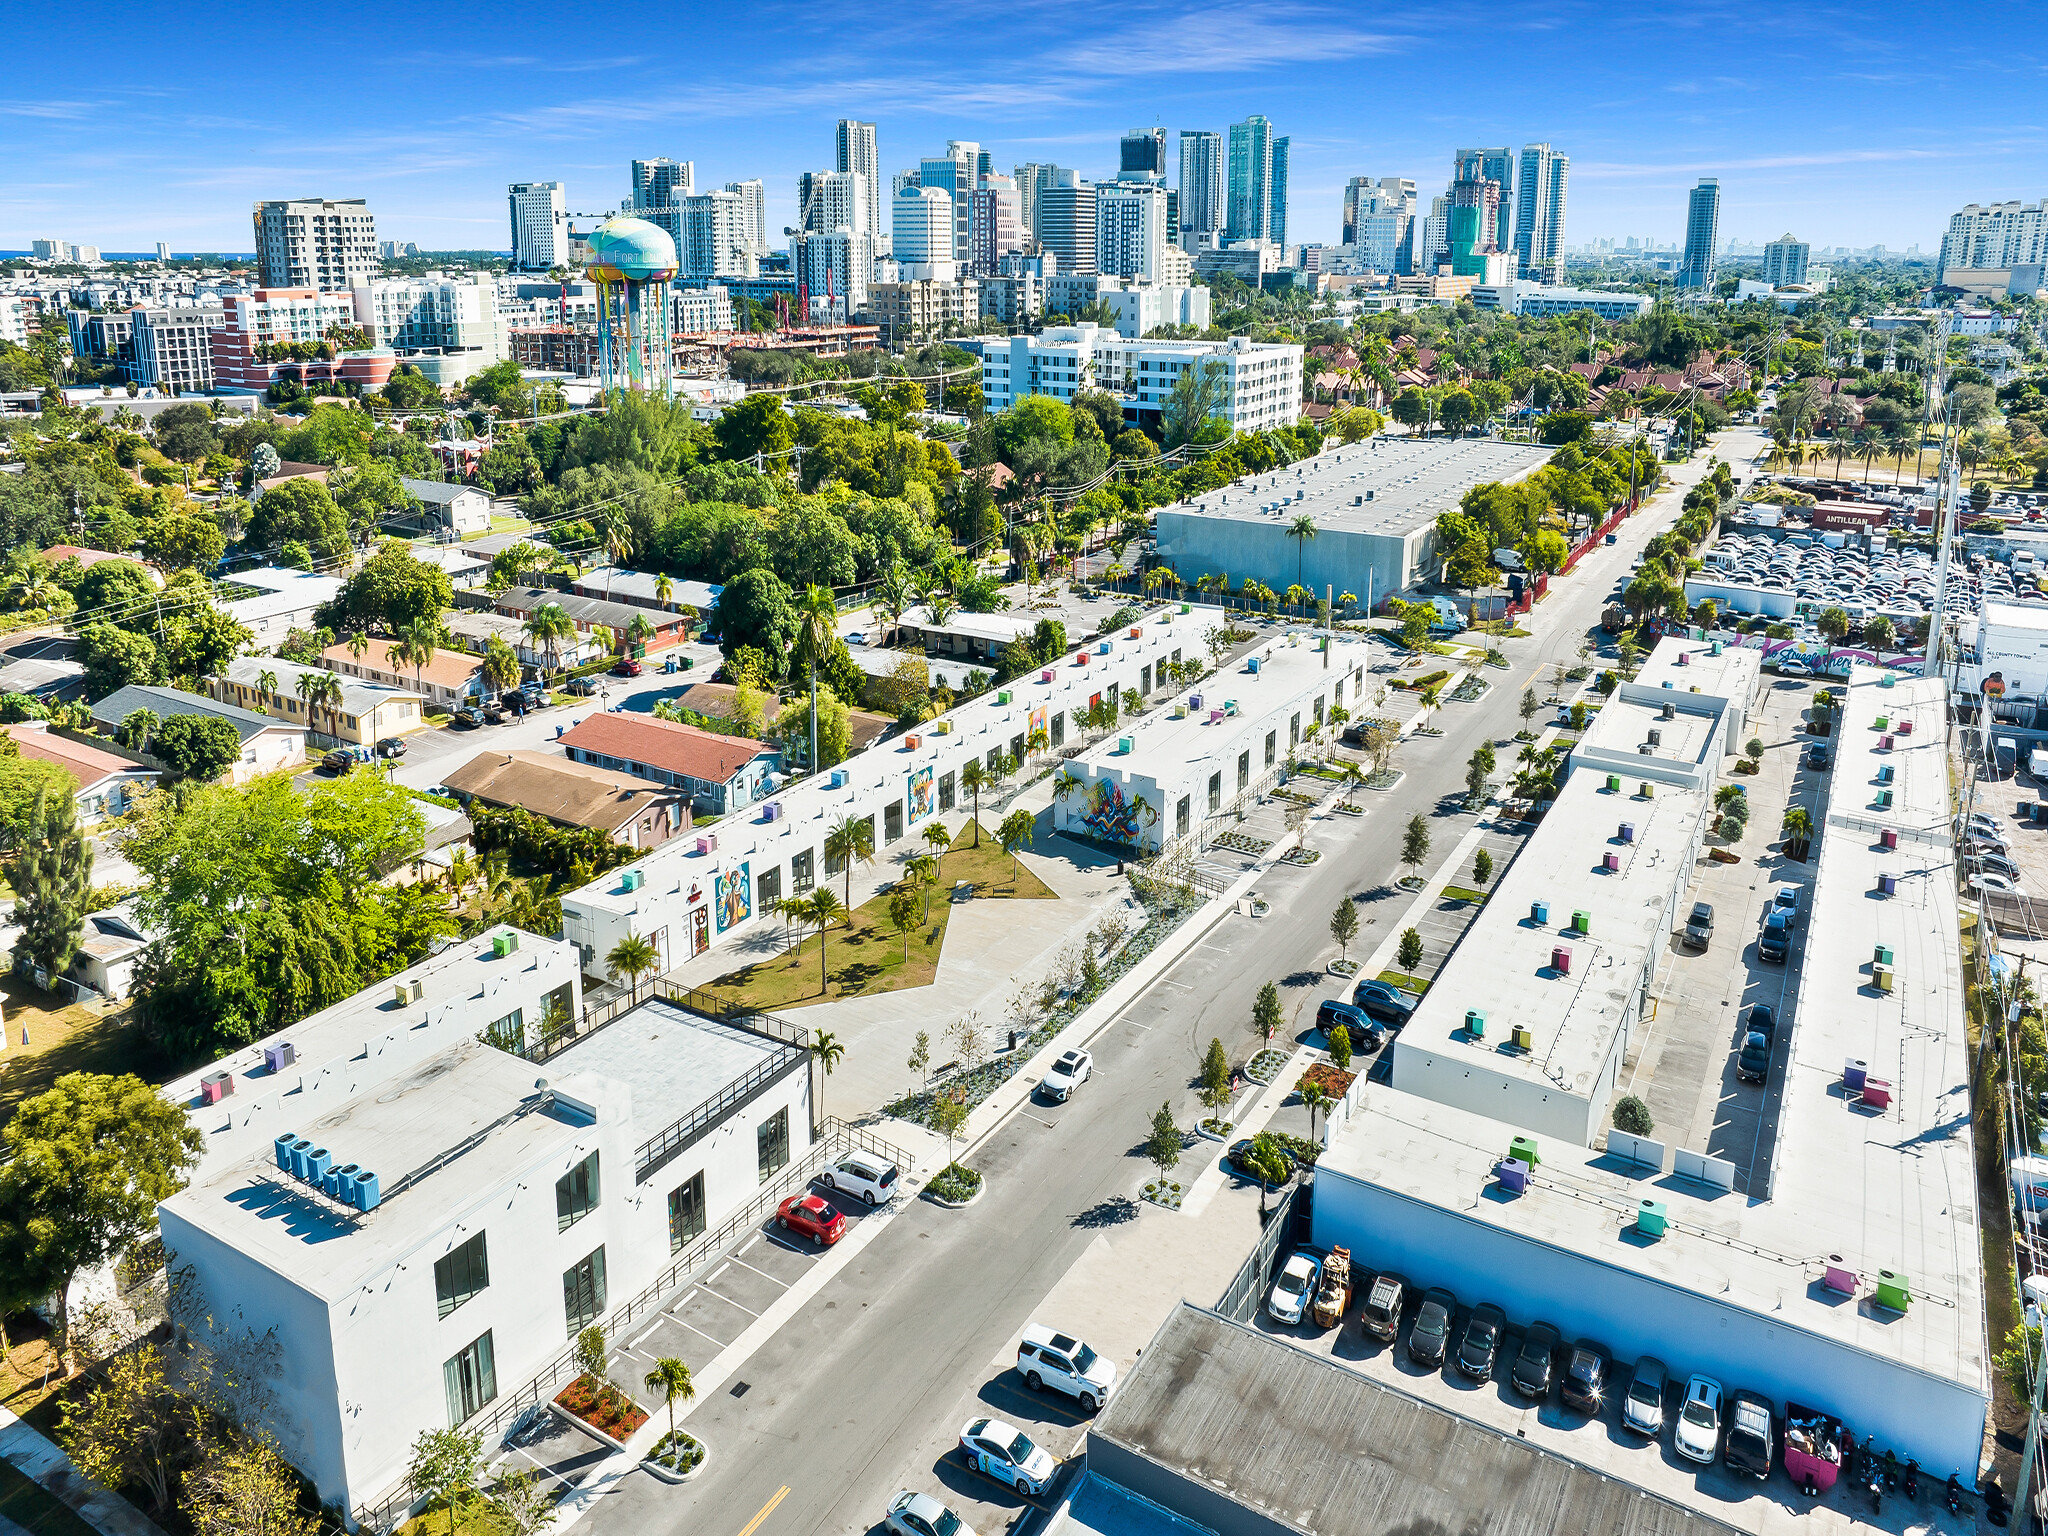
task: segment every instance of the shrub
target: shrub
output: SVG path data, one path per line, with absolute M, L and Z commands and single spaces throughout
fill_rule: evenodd
M 1338 1069 L 1348 1071 L 1353 1057 L 1353 1050 L 1347 1026 L 1339 1024 L 1329 1035 L 1329 1052 L 1332 1062 Z
M 1421 963 L 1424 952 L 1423 940 L 1417 928 L 1410 927 L 1402 931 L 1397 952 L 1397 962 L 1402 970 L 1411 972 Z
M 956 1202 L 964 1202 L 972 1198 L 982 1186 L 982 1175 L 954 1161 L 932 1178 L 927 1188 L 936 1198 Z
M 1613 1123 L 1615 1128 L 1631 1135 L 1648 1136 L 1654 1131 L 1654 1118 L 1642 1099 L 1632 1094 L 1623 1097 L 1616 1103 L 1613 1113 Z
M 1492 855 L 1483 847 L 1475 855 L 1473 870 L 1475 883 L 1480 886 L 1486 885 L 1490 880 L 1493 869 Z

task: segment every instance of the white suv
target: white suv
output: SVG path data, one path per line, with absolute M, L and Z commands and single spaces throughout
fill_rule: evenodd
M 1116 1367 L 1083 1342 L 1034 1323 L 1025 1330 L 1019 1348 L 1017 1366 L 1028 1387 L 1037 1392 L 1049 1386 L 1073 1396 L 1083 1409 L 1092 1412 L 1108 1401 L 1117 1381 Z
M 869 1206 L 888 1201 L 894 1196 L 900 1172 L 894 1165 L 864 1154 L 853 1154 L 841 1159 L 825 1172 L 822 1179 L 828 1189 L 856 1194 Z

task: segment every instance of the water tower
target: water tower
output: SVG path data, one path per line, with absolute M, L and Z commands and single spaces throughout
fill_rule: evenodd
M 592 255 L 586 274 L 599 286 L 600 379 L 605 395 L 621 388 L 672 396 L 670 282 L 677 272 L 677 250 L 670 234 L 649 221 L 620 215 L 603 222 L 587 239 Z

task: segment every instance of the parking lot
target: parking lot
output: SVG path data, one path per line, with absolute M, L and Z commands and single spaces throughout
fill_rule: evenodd
M 1757 940 L 1764 911 L 1781 885 L 1799 886 L 1802 913 L 1810 907 L 1809 866 L 1784 856 L 1776 837 L 1788 804 L 1805 805 L 1817 828 L 1826 818 L 1827 774 L 1809 765 L 1809 748 L 1815 741 L 1832 750 L 1832 738 L 1810 738 L 1802 731 L 1815 687 L 1809 683 L 1765 678 L 1757 712 L 1743 729 L 1766 742 L 1761 773 L 1742 778 L 1752 809 L 1739 863 L 1728 864 L 1701 857 L 1680 910 L 1681 920 L 1697 900 L 1714 906 L 1714 935 L 1705 950 L 1686 944 L 1681 930 L 1672 933 L 1652 991 L 1653 1009 L 1624 1063 L 1619 1091 L 1638 1095 L 1650 1108 L 1660 1140 L 1732 1162 L 1739 1192 L 1761 1198 L 1766 1189 L 1804 950 L 1797 927 L 1785 963 L 1764 962 L 1758 957 Z M 1776 1020 L 1770 1076 L 1763 1086 L 1739 1080 L 1735 1066 L 1750 1009 L 1759 1003 L 1772 1007 Z

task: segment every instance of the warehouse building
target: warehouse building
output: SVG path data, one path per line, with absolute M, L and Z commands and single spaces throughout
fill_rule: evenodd
M 1436 548 L 1435 520 L 1442 512 L 1458 510 L 1463 494 L 1482 483 L 1519 481 L 1548 461 L 1552 449 L 1485 439 L 1380 437 L 1317 455 L 1302 463 L 1253 476 L 1156 513 L 1158 557 L 1190 584 L 1203 574 L 1227 573 L 1233 581 L 1254 578 L 1279 592 L 1298 582 L 1316 594 L 1350 592 L 1370 605 L 1418 583 L 1436 580 L 1443 557 Z M 1315 522 L 1316 536 L 1305 539 L 1289 532 L 1303 515 Z

